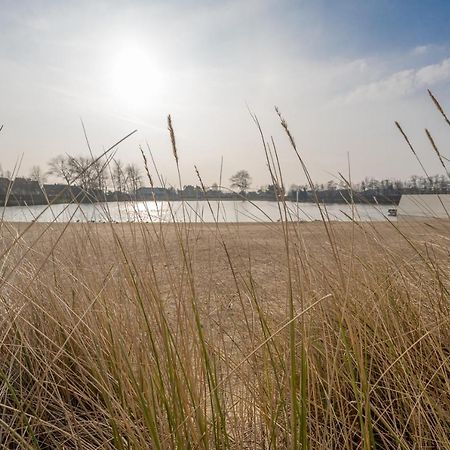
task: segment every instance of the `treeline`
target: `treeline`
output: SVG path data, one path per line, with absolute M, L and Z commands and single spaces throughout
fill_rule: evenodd
M 349 183 L 344 180 L 337 182 L 332 180 L 322 184 L 317 184 L 312 188 L 308 185 L 293 185 L 285 192 L 274 185 L 267 185 L 256 190 L 251 190 L 251 179 L 247 170 L 240 170 L 230 178 L 230 190 L 215 183 L 208 187 L 196 185 L 186 185 L 182 188 L 147 186 L 154 183 L 147 174 L 134 164 L 126 164 L 115 158 L 95 159 L 91 157 L 80 156 L 76 157 L 60 155 L 50 160 L 46 171 L 37 166 L 32 168 L 28 177 L 18 177 L 0 170 L 0 205 L 33 205 L 54 203 L 147 200 L 231 200 L 246 199 L 254 201 L 261 200 L 274 200 L 285 198 L 290 201 L 311 202 L 318 200 L 325 203 L 342 203 L 346 202 L 365 203 L 397 204 L 403 194 L 450 193 L 449 177 L 442 175 L 423 177 L 415 175 L 404 181 L 387 179 L 379 180 L 368 178 L 358 183 Z M 50 184 L 46 182 L 48 175 L 62 182 Z
M 91 157 L 63 155 L 59 155 L 49 161 L 47 170 L 42 170 L 40 166 L 33 166 L 28 177 L 17 177 L 8 172 L 4 173 L 0 166 L 0 205 L 31 205 L 74 202 L 86 203 L 91 202 L 121 200 L 129 200 L 134 198 L 138 189 L 142 186 L 142 176 L 138 167 L 134 164 L 124 164 L 119 160 L 105 158 L 95 159 Z M 63 183 L 48 184 L 47 180 L 50 175 Z
M 294 201 L 298 200 L 302 202 L 315 201 L 316 195 L 320 202 L 329 203 L 339 203 L 346 202 L 365 203 L 398 204 L 402 195 L 407 194 L 446 194 L 450 193 L 450 177 L 442 175 L 436 175 L 428 177 L 414 175 L 406 180 L 399 180 L 387 179 L 379 180 L 372 178 L 368 178 L 358 183 L 352 183 L 350 188 L 350 183 L 343 180 L 339 182 L 329 181 L 327 183 L 315 185 L 313 190 L 309 185 L 292 185 L 288 193 L 288 199 Z

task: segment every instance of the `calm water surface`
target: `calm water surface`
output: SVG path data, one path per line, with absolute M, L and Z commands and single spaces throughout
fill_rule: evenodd
M 190 201 L 158 202 L 150 201 L 148 202 L 128 202 L 85 204 L 81 205 L 71 204 L 62 204 L 50 206 L 8 207 L 0 209 L 0 216 L 4 221 L 23 222 L 29 222 L 35 220 L 42 222 L 65 222 L 69 221 L 78 222 L 148 222 L 152 221 L 157 222 L 187 221 L 194 222 L 264 222 L 277 221 L 280 216 L 277 202 L 259 201 L 253 203 L 246 201 L 209 201 Z M 293 203 L 287 203 L 292 220 L 309 221 L 322 219 L 317 205 L 310 203 Z M 389 206 L 356 205 L 353 212 L 355 219 L 360 221 L 377 220 L 385 220 Z M 323 210 L 327 212 L 331 220 L 349 221 L 352 214 L 352 208 L 344 204 L 328 204 Z

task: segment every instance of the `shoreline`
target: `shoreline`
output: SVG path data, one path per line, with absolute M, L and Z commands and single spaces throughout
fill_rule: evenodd
M 255 203 L 262 202 L 279 203 L 279 201 L 275 199 L 265 198 L 259 198 L 255 199 L 249 198 L 244 199 L 236 197 L 237 198 L 193 198 L 173 199 L 157 198 L 141 199 L 98 201 L 94 202 L 90 201 L 82 202 L 63 202 L 39 203 L 27 204 L 25 201 L 17 204 L 0 204 L 0 208 L 31 207 L 65 205 L 98 205 L 107 204 L 130 203 L 145 203 L 154 202 L 158 203 L 191 202 L 242 202 Z M 379 205 L 384 206 L 398 206 L 399 202 L 389 201 L 373 201 L 371 202 L 366 199 L 358 201 L 355 198 L 352 203 L 344 201 L 340 202 L 325 202 L 321 201 L 320 204 L 325 206 L 332 205 L 347 205 L 351 204 L 358 205 L 375 206 Z M 318 205 L 315 201 L 297 201 L 293 199 L 286 199 L 286 203 L 299 204 Z

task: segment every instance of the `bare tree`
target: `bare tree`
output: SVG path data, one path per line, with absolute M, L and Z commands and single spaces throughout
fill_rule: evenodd
M 240 170 L 230 178 L 232 188 L 237 188 L 242 193 L 246 193 L 248 190 L 251 184 L 251 179 L 249 174 L 248 171 L 244 170 Z
M 128 164 L 125 169 L 126 177 L 127 181 L 128 189 L 130 193 L 135 194 L 138 188 L 141 187 L 142 183 L 142 176 L 141 176 L 139 168 L 134 164 Z
M 68 157 L 62 155 L 58 155 L 50 160 L 48 164 L 49 166 L 48 174 L 53 175 L 65 181 L 69 184 L 71 183 L 73 176 L 71 165 Z
M 91 181 L 93 171 L 91 165 L 91 159 L 81 156 L 76 157 L 68 156 L 68 163 L 72 177 L 73 181 L 76 181 L 81 186 L 83 190 L 87 191 L 92 188 Z
M 103 191 L 107 190 L 108 177 L 108 173 L 107 166 L 109 161 L 103 158 L 93 160 L 89 157 L 88 162 L 89 184 L 89 188 Z
M 52 158 L 49 163 L 49 169 L 48 173 L 65 180 L 68 184 L 75 183 L 81 186 L 85 191 L 94 190 L 103 190 L 106 188 L 107 178 L 107 173 L 105 163 L 101 160 L 94 160 L 90 157 L 78 156 L 76 157 L 68 155 L 68 156 L 59 155 L 59 156 Z
M 35 165 L 31 168 L 30 175 L 30 179 L 38 182 L 41 187 L 46 181 L 46 177 L 40 166 L 36 165 Z
M 127 177 L 125 172 L 125 168 L 121 160 L 113 160 L 113 167 L 111 175 L 113 186 L 115 190 L 121 192 L 125 192 L 126 188 L 127 181 Z

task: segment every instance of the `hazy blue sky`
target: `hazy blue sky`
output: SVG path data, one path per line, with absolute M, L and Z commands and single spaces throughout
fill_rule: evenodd
M 400 120 L 431 173 L 441 172 L 424 135 L 425 126 L 431 130 L 444 154 L 450 155 L 449 131 L 427 97 L 426 89 L 430 87 L 450 113 L 450 1 L 382 0 L 332 0 L 148 1 L 0 1 L 0 123 L 5 124 L 0 136 L 0 164 L 10 170 L 19 156 L 24 154 L 21 173 L 26 175 L 33 164 L 43 165 L 58 153 L 87 154 L 79 117 L 84 121 L 93 147 L 97 153 L 137 127 L 140 132 L 120 147 L 118 158 L 139 163 L 139 146 L 149 142 L 161 170 L 171 183 L 177 182 L 166 126 L 166 114 L 172 114 L 177 135 L 184 183 L 196 182 L 193 165 L 197 164 L 207 184 L 218 181 L 221 155 L 224 159 L 224 179 L 239 169 L 247 169 L 253 178 L 255 187 L 269 182 L 258 134 L 248 113 L 247 105 L 259 116 L 267 136 L 273 135 L 277 142 L 287 183 L 304 183 L 304 178 L 272 109 L 277 104 L 288 121 L 315 180 L 322 182 L 347 169 L 347 151 L 350 156 L 352 177 L 402 177 L 421 172 L 392 123 Z

